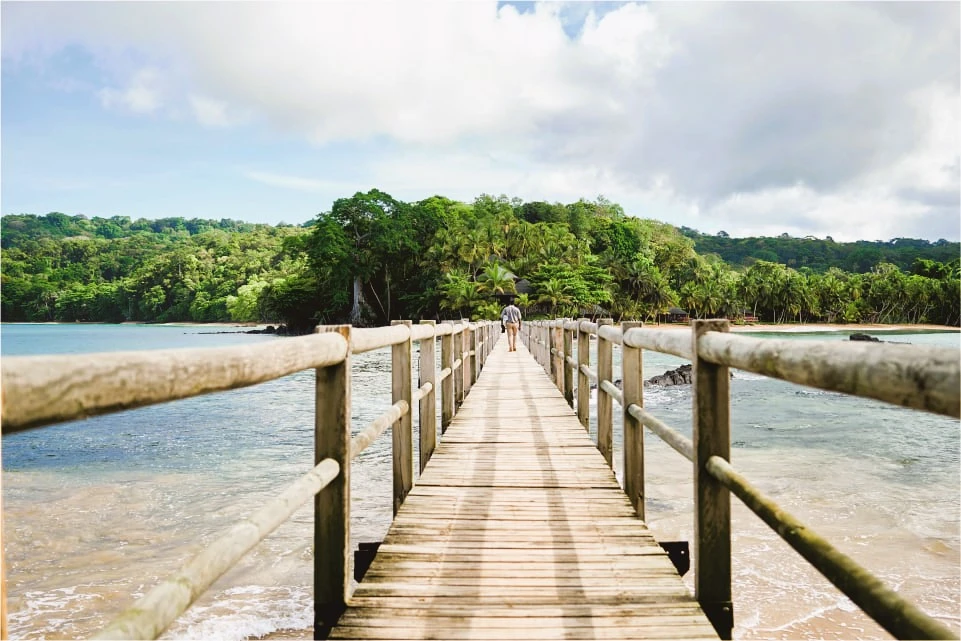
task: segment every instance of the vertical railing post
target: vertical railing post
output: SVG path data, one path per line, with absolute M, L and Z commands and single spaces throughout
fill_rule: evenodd
M 567 327 L 563 327 L 563 359 L 564 385 L 563 389 L 565 398 L 569 406 L 573 409 L 574 405 L 573 388 L 573 377 L 574 373 L 573 368 L 568 359 L 572 358 L 573 354 L 573 330 Z M 570 319 L 565 319 L 565 322 Z
M 552 368 L 550 360 L 550 329 L 547 325 L 548 321 L 542 321 L 540 328 L 540 361 L 542 366 L 550 376 L 552 373 Z
M 422 473 L 435 448 L 436 442 L 436 375 L 435 352 L 436 328 L 436 320 L 422 320 L 421 324 L 430 325 L 435 331 L 435 335 L 428 338 L 421 339 L 419 346 L 419 388 L 427 383 L 431 383 L 432 389 L 419 400 L 419 452 L 420 466 L 419 471 Z
M 325 489 L 314 497 L 314 639 L 326 638 L 346 607 L 352 575 L 350 564 L 350 476 L 351 408 L 350 325 L 318 326 L 316 333 L 337 332 L 347 340 L 347 352 L 344 360 L 336 365 L 315 369 L 315 465 L 328 458 L 335 460 L 340 466 L 340 473 Z
M 481 356 L 480 363 L 480 370 L 483 370 L 484 364 L 486 363 L 487 355 L 488 335 L 489 325 L 487 321 L 483 321 L 481 326 L 480 343 Z
M 610 467 L 612 465 L 613 443 L 612 399 L 609 394 L 601 388 L 601 383 L 605 380 L 613 382 L 612 349 L 611 341 L 602 338 L 600 332 L 601 327 L 613 324 L 613 320 L 608 318 L 598 320 L 597 361 L 598 388 L 597 397 L 597 447 Z
M 642 349 L 628 346 L 622 339 L 622 357 L 623 431 L 623 462 L 624 488 L 639 518 L 645 519 L 644 435 L 642 424 L 628 412 L 632 404 L 643 408 L 643 396 Z M 642 322 L 621 322 L 622 337 L 631 329 L 644 326 Z
M 441 370 L 451 368 L 451 373 L 445 378 L 441 384 L 441 433 L 444 434 L 451 422 L 454 414 L 454 385 L 456 373 L 453 369 L 453 333 L 447 333 L 441 336 Z
M 577 405 L 576 409 L 578 418 L 585 430 L 589 431 L 590 382 L 588 377 L 581 369 L 589 366 L 590 360 L 590 336 L 588 332 L 582 330 L 580 324 L 589 320 L 583 317 L 578 319 L 577 338 L 577 359 L 578 363 L 577 374 Z
M 476 379 L 475 362 L 475 353 L 474 349 L 475 343 L 475 328 L 468 322 L 465 332 L 464 360 L 465 366 L 465 396 L 469 393 Z
M 395 516 L 413 485 L 412 408 L 412 386 L 411 382 L 412 342 L 410 332 L 407 339 L 392 345 L 392 402 L 406 401 L 409 410 L 392 426 L 393 480 L 393 512 Z M 408 320 L 394 320 L 391 325 L 406 325 L 409 331 L 412 323 Z
M 698 351 L 698 338 L 710 331 L 726 332 L 730 329 L 728 320 L 694 320 L 692 329 L 693 349 L 693 417 L 695 544 L 694 554 L 695 570 L 695 596 L 721 639 L 731 639 L 733 624 L 733 611 L 731 599 L 731 555 L 730 492 L 706 472 L 705 465 L 710 456 L 718 456 L 726 460 L 730 460 L 730 376 L 728 367 L 714 364 L 700 358 Z
M 476 324 L 471 330 L 471 349 L 472 353 L 471 360 L 471 388 L 476 383 L 482 364 L 481 358 L 480 337 L 482 330 L 482 326 Z
M 483 339 L 483 350 L 482 369 L 488 358 L 492 347 L 492 338 L 493 334 L 492 329 L 492 324 L 488 322 L 484 322 Z
M 453 359 L 461 362 L 455 369 L 453 369 L 452 374 L 454 381 L 456 411 L 460 407 L 463 402 L 465 393 L 465 378 L 464 374 L 465 368 L 463 360 L 464 328 L 465 326 L 459 322 L 454 325 L 456 330 L 452 337 Z
M 554 319 L 555 326 L 551 328 L 551 334 L 552 360 L 556 385 L 561 392 L 565 393 L 564 383 L 565 379 L 564 373 L 565 369 L 564 358 L 564 349 L 563 338 L 564 334 L 563 325 L 563 320 Z

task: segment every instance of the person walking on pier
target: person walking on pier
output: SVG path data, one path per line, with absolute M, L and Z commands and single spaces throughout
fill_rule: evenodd
M 509 350 L 511 352 L 516 351 L 516 347 L 517 335 L 521 325 L 521 313 L 518 307 L 514 306 L 513 301 L 501 310 L 501 319 L 506 328 Z

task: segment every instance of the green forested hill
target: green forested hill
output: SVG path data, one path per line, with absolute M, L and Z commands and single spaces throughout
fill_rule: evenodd
M 382 324 L 397 318 L 495 318 L 501 303 L 496 296 L 522 290 L 518 301 L 528 316 L 589 315 L 655 319 L 672 306 L 684 307 L 694 317 L 727 316 L 738 321 L 747 314 L 768 322 L 925 322 L 958 325 L 960 298 L 958 244 L 897 239 L 884 243 L 846 243 L 784 237 L 740 239 L 703 235 L 691 230 L 627 215 L 619 205 L 602 199 L 569 203 L 528 202 L 483 194 L 469 204 L 437 196 L 409 204 L 375 190 L 340 199 L 304 227 L 259 225 L 230 220 L 94 218 L 61 214 L 4 216 L 0 221 L 0 318 L 5 321 L 266 321 L 287 323 L 294 331 L 305 331 L 317 323 Z
M 910 271 L 918 258 L 946 263 L 957 259 L 961 253 L 961 244 L 942 239 L 932 242 L 922 239 L 898 238 L 887 241 L 859 241 L 847 243 L 839 243 L 830 238 L 820 239 L 810 237 L 798 238 L 783 234 L 777 237 L 758 237 L 734 238 L 721 231 L 718 235 L 706 235 L 682 226 L 682 233 L 694 241 L 696 252 L 703 254 L 716 254 L 731 265 L 748 267 L 757 260 L 781 263 L 794 268 L 807 267 L 817 272 L 824 272 L 833 267 L 849 272 L 866 273 L 880 263 L 891 263 L 906 271 Z

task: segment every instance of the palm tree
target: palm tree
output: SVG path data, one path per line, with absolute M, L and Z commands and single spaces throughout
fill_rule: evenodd
M 549 303 L 552 315 L 558 306 L 566 306 L 571 304 L 572 300 L 566 291 L 563 282 L 558 279 L 552 278 L 542 283 L 538 294 L 537 303 Z
M 445 279 L 441 286 L 443 294 L 440 304 L 441 308 L 456 310 L 464 316 L 469 316 L 476 306 L 484 300 L 478 283 L 470 279 L 468 274 L 461 272 L 452 272 L 445 275 Z
M 526 316 L 527 310 L 532 306 L 533 302 L 528 294 L 524 293 L 517 295 L 515 299 L 515 305 L 519 307 Z
M 479 286 L 481 290 L 493 294 L 507 294 L 516 292 L 514 281 L 515 275 L 503 266 L 497 263 L 491 263 L 484 267 L 483 273 L 478 278 Z

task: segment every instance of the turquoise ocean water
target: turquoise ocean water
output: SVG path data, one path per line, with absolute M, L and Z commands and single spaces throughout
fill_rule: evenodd
M 6 436 L 2 442 L 4 543 L 7 564 L 10 630 L 13 639 L 88 637 L 227 527 L 310 468 L 312 463 L 313 373 L 308 370 L 267 384 Z M 918 605 L 958 629 L 961 603 L 961 477 L 959 421 L 798 386 L 736 371 L 732 386 L 732 463 L 758 487 Z M 888 638 L 885 634 L 734 499 L 734 593 L 736 638 Z M 311 623 L 311 511 L 308 505 L 226 575 L 164 636 L 168 638 L 240 639 L 307 629 Z M 285 340 L 271 336 L 242 334 L 240 329 L 181 326 L 4 324 L 0 330 L 2 356 L 191 347 L 215 347 Z M 645 440 L 649 525 L 661 540 L 692 540 L 690 464 L 650 433 Z M 352 535 L 355 541 L 380 541 L 391 521 L 390 437 L 386 434 L 362 455 L 352 469 Z M 390 405 L 389 351 L 381 350 L 354 357 L 353 427 L 358 431 Z M 690 435 L 690 389 L 646 389 L 646 408 L 679 430 Z M 958 332 L 878 334 L 888 340 L 961 349 Z M 684 362 L 672 356 L 645 353 L 645 378 Z M 776 334 L 794 340 L 847 340 L 845 331 L 816 334 Z M 615 467 L 620 469 L 620 424 L 615 425 Z

